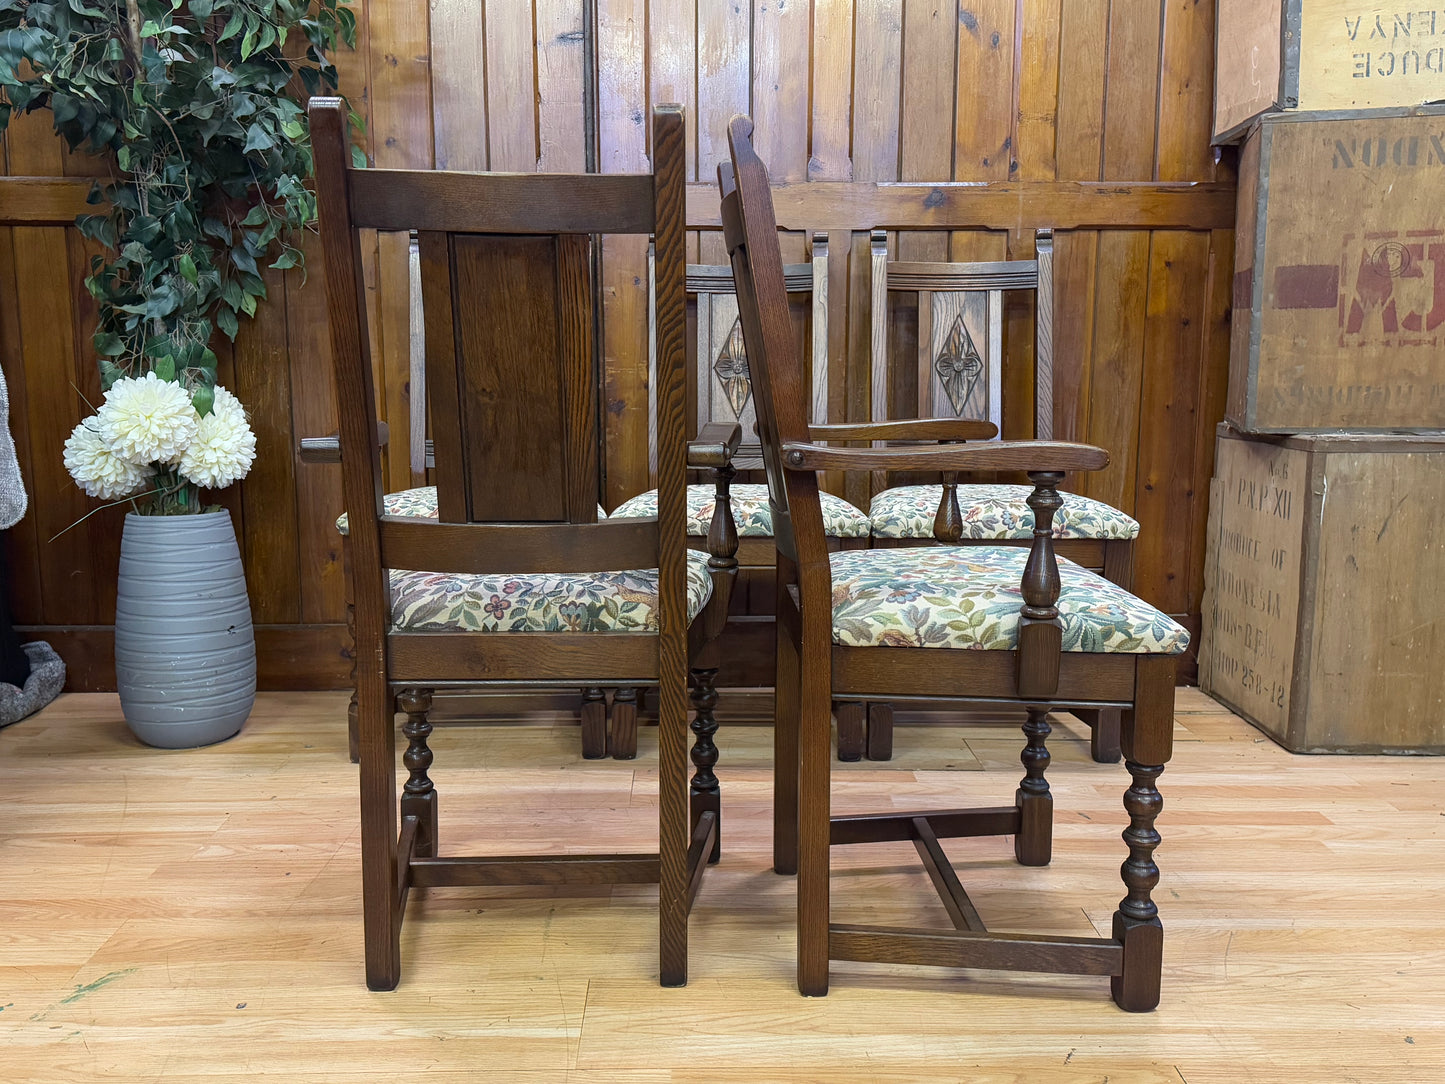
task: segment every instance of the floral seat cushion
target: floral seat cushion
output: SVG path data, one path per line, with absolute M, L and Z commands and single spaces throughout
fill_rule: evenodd
M 1027 538 L 1032 536 L 1034 519 L 1027 502 L 1032 486 L 1004 484 L 970 484 L 958 486 L 958 498 L 963 520 L 963 538 L 982 541 Z M 871 531 L 875 538 L 930 538 L 943 487 L 937 485 L 915 485 L 888 489 L 874 497 L 870 509 Z M 1055 513 L 1053 535 L 1060 539 L 1128 540 L 1138 537 L 1139 522 L 1108 504 L 1075 494 L 1062 492 L 1063 506 Z
M 1019 614 L 1023 601 L 1019 585 L 1029 551 L 1019 546 L 979 546 L 869 549 L 837 552 L 831 555 L 833 642 L 848 646 L 911 647 L 1010 650 L 1017 646 Z M 1065 651 L 1095 653 L 1180 654 L 1189 645 L 1189 633 L 1166 615 L 1112 583 L 1066 559 L 1058 559 L 1062 590 L 1057 604 L 1062 626 L 1062 646 Z
M 744 537 L 772 537 L 773 530 L 767 485 L 758 483 L 739 483 L 731 486 L 732 509 L 738 534 Z M 829 493 L 820 493 L 825 535 L 836 537 L 867 537 L 870 532 L 869 516 L 846 501 Z M 687 535 L 706 537 L 715 505 L 715 490 L 711 484 L 688 485 L 687 494 Z M 657 493 L 654 489 L 630 499 L 613 511 L 610 518 L 642 518 L 657 515 Z
M 438 500 L 436 486 L 426 486 L 385 494 L 383 500 L 384 512 L 388 515 L 401 517 L 434 519 L 438 518 Z M 343 513 L 336 521 L 336 528 L 343 536 L 349 534 L 349 523 L 347 514 Z M 606 519 L 605 511 L 599 506 L 599 519 Z
M 657 630 L 657 569 L 569 574 L 551 573 L 480 575 L 392 570 L 392 624 L 396 629 L 484 632 L 638 632 Z M 704 608 L 713 591 L 705 552 L 688 551 L 686 569 L 687 616 L 690 623 Z

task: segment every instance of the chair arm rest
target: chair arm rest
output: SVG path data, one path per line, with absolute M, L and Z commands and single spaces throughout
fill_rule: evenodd
M 742 434 L 741 426 L 737 423 L 711 422 L 702 426 L 697 438 L 689 443 L 687 457 L 688 466 L 694 468 L 717 468 L 729 463 L 740 445 Z
M 992 440 L 999 432 L 993 423 L 984 420 L 964 419 L 915 419 L 868 423 L 809 426 L 809 437 L 816 442 L 867 440 L 936 441 L 945 442 L 979 440 Z
M 334 433 L 325 437 L 309 437 L 301 439 L 298 446 L 298 455 L 303 463 L 340 463 L 341 457 L 340 434 Z M 377 447 L 385 447 L 389 439 L 389 429 L 386 422 L 378 422 Z
M 783 445 L 783 465 L 787 470 L 808 471 L 824 470 L 863 471 L 978 471 L 990 470 L 1051 471 L 1100 470 L 1109 464 L 1109 455 L 1104 449 L 1077 443 L 1027 441 L 903 448 L 833 448 L 812 443 L 790 442 Z

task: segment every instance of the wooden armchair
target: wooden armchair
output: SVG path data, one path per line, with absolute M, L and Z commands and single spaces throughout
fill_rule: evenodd
M 355 609 L 366 974 L 371 989 L 392 989 L 400 979 L 400 926 L 411 888 L 471 885 L 660 884 L 660 976 L 664 986 L 686 982 L 688 914 L 706 864 L 719 855 L 712 640 L 721 629 L 734 573 L 727 560 L 688 552 L 682 534 L 687 447 L 683 437 L 684 130 L 677 106 L 654 111 L 652 174 L 564 176 L 351 169 L 344 108 L 340 99 L 314 99 L 310 111 L 341 432 L 340 443 Z M 428 714 L 434 689 L 537 686 L 656 686 L 659 700 L 659 848 L 656 853 L 477 857 L 442 856 Z M 659 509 L 657 518 L 598 523 L 598 397 L 590 234 L 652 233 L 658 246 Z M 418 231 L 429 403 L 435 440 L 436 520 L 390 514 L 382 498 L 375 401 L 358 237 L 361 230 Z M 394 707 L 406 712 L 405 782 L 397 809 Z M 696 715 L 691 798 L 687 775 L 688 673 Z
M 1117 1004 L 1130 1011 L 1151 1010 L 1159 1000 L 1163 932 L 1150 894 L 1157 882 L 1155 819 L 1162 805 L 1155 783 L 1171 753 L 1175 663 L 1189 640 L 1184 629 L 1105 579 L 1056 556 L 1051 521 L 1062 503 L 1056 487 L 1068 470 L 1103 468 L 1109 459 L 1101 448 L 1048 442 L 908 448 L 830 448 L 809 439 L 800 360 L 787 332 L 778 237 L 766 170 L 751 146 L 752 121 L 736 116 L 729 127 L 732 164 L 721 164 L 722 219 L 735 274 L 754 383 L 778 546 L 778 615 L 774 866 L 779 873 L 798 873 L 798 989 L 811 996 L 828 992 L 831 959 L 1108 975 Z M 1121 869 L 1127 890 L 1108 938 L 990 934 L 939 843 L 947 837 L 1012 835 L 1020 864 L 1045 866 L 1051 859 L 1052 800 L 1046 778 L 1050 708 L 1123 708 L 1121 741 L 1132 783 L 1125 795 L 1129 856 Z M 1026 710 L 1023 774 L 1013 805 L 994 808 L 901 812 L 830 818 L 830 700 L 884 700 L 900 695 L 1014 703 Z M 1026 470 L 1033 485 L 1028 501 L 1036 522 L 1028 551 L 1008 546 L 871 549 L 830 554 L 822 539 L 817 479 L 818 470 Z M 911 840 L 955 926 L 944 930 L 832 924 L 829 901 L 830 846 Z
M 1053 231 L 1036 230 L 1034 260 L 964 263 L 889 261 L 886 233 L 874 230 L 871 240 L 872 328 L 870 367 L 874 422 L 911 415 L 951 423 L 965 432 L 971 422 L 978 430 L 952 440 L 992 440 L 1003 428 L 1004 295 L 1024 291 L 1035 293 L 1034 376 L 1035 391 L 1034 438 L 1049 441 L 1053 434 Z M 870 509 L 871 533 L 876 547 L 923 545 L 1028 545 L 1034 529 L 1027 485 L 960 483 L 957 472 L 943 472 L 942 484 L 892 485 L 888 474 L 877 471 Z M 1129 591 L 1132 587 L 1133 547 L 1140 526 L 1133 518 L 1103 502 L 1072 493 L 1060 493 L 1063 504 L 1054 518 L 1055 551 Z M 917 350 L 912 357 L 889 357 L 889 298 L 900 294 L 917 296 Z M 1118 761 L 1119 712 L 1115 709 L 1080 709 L 1082 718 L 1091 728 L 1091 752 L 1098 762 Z M 887 703 L 868 704 L 866 750 L 870 759 L 888 760 L 892 753 L 892 708 Z

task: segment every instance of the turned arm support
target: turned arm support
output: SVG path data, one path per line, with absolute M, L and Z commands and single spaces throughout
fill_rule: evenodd
M 334 433 L 325 437 L 301 438 L 298 447 L 299 458 L 306 463 L 339 463 L 341 459 L 341 447 L 339 433 Z M 387 423 L 378 421 L 377 426 L 377 447 L 385 447 L 389 440 L 389 430 Z
M 737 566 L 738 535 L 731 505 L 731 483 L 736 471 L 731 461 L 741 442 L 742 430 L 738 423 L 711 422 L 702 425 L 697 438 L 688 445 L 688 467 L 712 470 L 715 482 L 715 500 L 707 537 L 710 567 L 713 571 L 714 591 L 724 590 L 729 594 Z

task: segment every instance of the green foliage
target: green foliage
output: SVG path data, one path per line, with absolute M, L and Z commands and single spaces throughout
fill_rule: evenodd
M 296 233 L 316 219 L 315 198 L 305 185 L 314 170 L 303 101 L 314 93 L 335 93 L 338 73 L 330 58 L 339 44 L 355 45 L 355 15 L 340 0 L 0 0 L 0 132 L 13 112 L 49 108 L 56 130 L 75 148 L 112 157 L 121 174 L 91 193 L 98 212 L 78 219 L 79 229 L 110 249 L 110 259 L 94 258 L 87 287 L 99 304 L 100 318 L 94 340 L 106 389 L 119 377 L 148 371 L 181 382 L 209 404 L 217 360 L 209 345 L 215 328 L 234 340 L 241 316 L 252 316 L 266 291 L 261 269 L 301 267 Z

